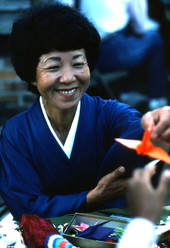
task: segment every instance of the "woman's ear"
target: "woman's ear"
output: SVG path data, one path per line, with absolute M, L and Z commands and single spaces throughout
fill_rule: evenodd
M 36 86 L 36 82 L 35 81 L 30 83 L 33 84 L 31 85 Z

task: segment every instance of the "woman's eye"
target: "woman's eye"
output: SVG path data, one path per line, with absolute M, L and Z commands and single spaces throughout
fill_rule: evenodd
M 52 67 L 48 67 L 47 70 L 50 71 L 54 71 L 59 70 L 60 66 L 50 66 Z
M 84 63 L 76 63 L 75 62 L 74 67 L 80 68 L 84 66 L 86 64 Z

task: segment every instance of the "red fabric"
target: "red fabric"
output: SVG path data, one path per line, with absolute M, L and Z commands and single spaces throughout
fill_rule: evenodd
M 21 219 L 20 224 L 22 231 L 23 237 L 25 242 L 28 247 L 29 248 L 39 248 L 44 246 L 45 240 L 47 236 L 47 235 L 52 234 L 59 234 L 59 233 L 55 227 L 54 227 L 49 219 L 44 219 L 39 217 L 39 216 L 32 214 L 24 214 Z

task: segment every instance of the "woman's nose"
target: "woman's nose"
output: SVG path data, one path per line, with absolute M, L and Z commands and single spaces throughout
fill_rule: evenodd
M 75 79 L 74 70 L 71 68 L 63 68 L 61 71 L 60 82 L 63 83 L 70 83 L 74 81 L 75 81 Z

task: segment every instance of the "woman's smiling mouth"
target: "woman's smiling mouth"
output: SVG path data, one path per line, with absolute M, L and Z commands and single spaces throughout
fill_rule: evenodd
M 66 89 L 64 90 L 56 90 L 57 92 L 58 93 L 65 96 L 71 96 L 76 92 L 77 88 L 72 89 L 70 90 L 71 89 L 67 90 Z

